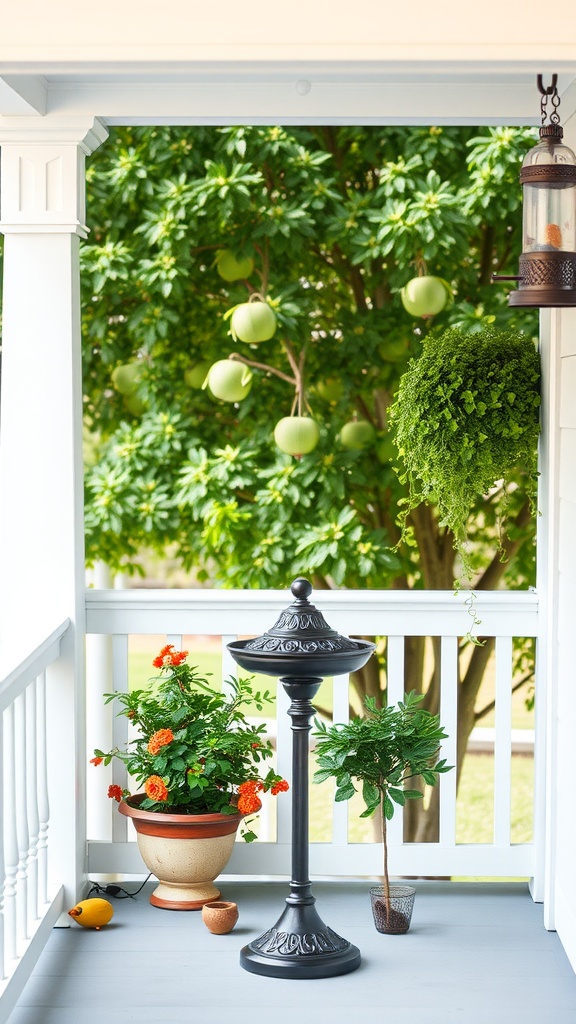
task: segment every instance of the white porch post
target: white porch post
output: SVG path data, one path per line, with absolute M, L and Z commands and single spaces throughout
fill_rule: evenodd
M 0 650 L 6 663 L 18 660 L 10 654 L 38 642 L 66 617 L 73 623 L 64 641 L 64 654 L 47 680 L 51 863 L 58 873 L 50 880 L 66 883 L 66 898 L 75 901 L 84 869 L 85 843 L 84 600 L 81 350 L 79 284 L 79 239 L 84 236 L 84 159 L 108 136 L 105 127 L 95 118 L 78 117 L 65 124 L 51 118 L 0 118 L 1 172 L 1 230 L 5 235 L 4 258 L 2 383 L 0 429 Z
M 546 613 L 549 681 L 548 712 L 547 861 L 545 901 L 545 923 L 548 928 L 555 927 L 571 963 L 576 971 L 576 894 L 573 886 L 576 821 L 573 805 L 574 731 L 574 625 L 576 615 L 576 594 L 574 584 L 576 569 L 576 407 L 574 399 L 576 384 L 576 309 L 552 310 L 550 340 L 552 347 L 547 387 L 549 414 L 547 424 L 553 452 L 551 477 L 548 490 L 551 497 L 549 510 L 551 543 L 548 553 L 549 564 Z M 564 124 L 564 137 L 567 145 L 576 151 L 576 113 Z

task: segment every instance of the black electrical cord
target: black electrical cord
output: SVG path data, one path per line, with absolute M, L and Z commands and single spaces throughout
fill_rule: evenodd
M 121 886 L 114 884 L 109 884 L 102 886 L 96 882 L 91 882 L 91 887 L 88 894 L 88 898 L 94 893 L 105 894 L 120 899 L 131 898 L 135 898 L 142 889 L 153 873 L 151 871 L 138 889 L 133 892 L 129 892 Z

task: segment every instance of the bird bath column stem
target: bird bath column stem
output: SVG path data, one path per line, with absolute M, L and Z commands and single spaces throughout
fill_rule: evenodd
M 290 884 L 291 892 L 286 901 L 290 905 L 314 904 L 309 876 L 309 735 L 311 728 L 310 720 L 316 711 L 310 700 L 317 692 L 322 682 L 322 678 L 301 679 L 286 677 L 280 680 L 291 701 L 288 713 L 292 721 L 293 742 L 292 749 L 292 876 Z
M 282 677 L 281 681 L 291 701 L 288 713 L 292 720 L 292 875 L 285 909 L 276 924 L 242 949 L 239 963 L 246 970 L 252 973 L 276 977 L 301 978 L 329 977 L 351 972 L 360 965 L 361 955 L 358 949 L 327 926 L 316 911 L 309 876 L 309 743 L 310 721 L 315 711 L 310 698 L 316 694 L 322 681 L 321 677 Z

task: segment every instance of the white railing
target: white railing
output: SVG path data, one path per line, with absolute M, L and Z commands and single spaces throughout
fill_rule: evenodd
M 0 682 L 0 710 L 2 714 L 2 741 L 3 755 L 0 759 L 0 791 L 2 799 L 0 828 L 0 1023 L 7 1020 L 42 951 L 52 928 L 63 910 L 64 886 L 52 884 L 49 860 L 51 847 L 50 796 L 48 789 L 48 750 L 47 709 L 50 698 L 47 674 L 60 658 L 62 640 L 69 626 L 66 620 Z
M 538 600 L 535 592 L 478 593 L 476 607 L 482 637 L 495 637 L 494 814 L 493 842 L 461 845 L 456 840 L 456 772 L 440 778 L 440 837 L 438 843 L 403 843 L 401 814 L 396 814 L 389 828 L 391 872 L 404 875 L 531 876 L 537 873 L 542 814 L 538 807 L 534 816 L 535 842 L 519 844 L 511 843 L 511 703 L 513 638 L 538 636 Z M 104 715 L 101 693 L 128 687 L 128 637 L 134 635 L 157 634 L 178 646 L 192 634 L 221 637 L 223 678 L 238 671 L 225 646 L 238 636 L 257 635 L 269 629 L 291 598 L 286 591 L 87 591 L 87 630 L 91 644 L 105 644 L 99 650 L 100 666 L 109 664 L 110 674 L 93 682 L 89 691 L 89 719 L 112 740 L 114 725 L 110 705 Z M 436 592 L 320 591 L 312 597 L 330 625 L 343 634 L 387 637 L 389 701 L 395 703 L 410 686 L 404 678 L 404 639 L 408 636 L 441 637 L 441 721 L 449 737 L 441 753 L 454 765 L 457 741 L 458 638 L 467 633 L 471 622 L 464 595 Z M 376 842 L 349 843 L 347 803 L 333 806 L 332 841 L 311 844 L 310 869 L 315 875 L 378 875 L 381 871 L 381 845 Z M 89 872 L 139 874 L 144 870 L 126 819 L 114 813 L 115 805 L 110 801 L 89 842 Z M 230 873 L 285 875 L 290 871 L 290 801 L 281 798 L 277 803 L 276 839 L 249 845 L 237 842 L 229 868 Z M 277 704 L 277 762 L 280 773 L 290 776 L 291 736 L 286 697 L 279 685 Z M 340 676 L 333 681 L 334 720 L 347 721 L 349 705 L 348 679 Z M 545 755 L 539 738 L 544 731 L 537 720 L 535 750 L 536 793 L 540 792 Z M 101 777 L 99 803 L 103 808 Z M 89 793 L 89 806 L 96 799 Z

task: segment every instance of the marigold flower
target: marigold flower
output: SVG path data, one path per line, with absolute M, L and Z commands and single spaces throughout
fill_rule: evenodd
M 186 658 L 188 655 L 188 651 L 174 651 L 174 645 L 170 644 L 162 648 L 158 656 L 154 659 L 152 663 L 154 667 L 160 668 L 171 665 L 176 666 L 180 665 Z
M 186 659 L 188 655 L 188 651 L 182 651 L 178 652 L 174 652 L 171 657 L 171 663 L 173 666 L 177 666 L 181 664 Z
M 162 747 L 168 745 L 173 741 L 174 737 L 172 730 L 168 728 L 159 730 L 151 736 L 147 748 L 149 753 L 156 755 Z
M 253 749 L 257 749 L 261 747 L 262 745 L 261 743 L 255 742 L 251 744 L 251 748 Z
M 271 794 L 276 795 L 281 792 L 285 792 L 289 790 L 289 783 L 285 780 L 280 780 L 271 787 Z
M 238 786 L 238 793 L 242 796 L 253 796 L 264 788 L 262 783 L 258 780 L 248 780 Z
M 120 785 L 110 785 L 108 789 L 108 798 L 114 799 L 118 802 L 121 802 L 123 797 L 123 791 Z
M 163 802 L 167 800 L 168 796 L 168 791 L 163 779 L 157 775 L 152 775 L 146 781 L 144 787 L 146 794 L 152 801 Z
M 248 792 L 240 796 L 237 805 L 239 813 L 246 814 L 255 813 L 261 809 L 261 802 L 255 794 L 256 793 Z
M 103 761 L 103 757 L 99 756 L 97 756 L 90 760 L 90 763 L 95 765 L 96 766 L 100 765 Z

